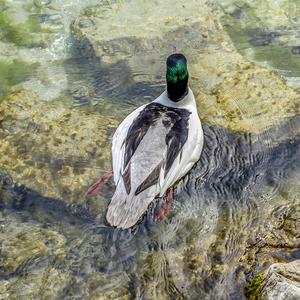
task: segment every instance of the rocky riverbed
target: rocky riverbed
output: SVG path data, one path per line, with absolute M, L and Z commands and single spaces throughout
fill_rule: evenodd
M 31 1 L 12 7 L 8 1 L 1 1 L 0 21 L 7 26 L 0 29 L 0 72 L 4 74 L 0 91 L 0 166 L 1 174 L 0 197 L 0 271 L 0 298 L 13 299 L 130 299 L 228 299 L 290 297 L 283 291 L 288 285 L 293 291 L 292 298 L 299 290 L 298 264 L 300 244 L 299 221 L 300 194 L 299 187 L 299 126 L 300 95 L 297 89 L 297 73 L 290 62 L 284 71 L 276 63 L 279 57 L 270 55 L 264 62 L 249 54 L 275 47 L 291 50 L 289 55 L 296 59 L 298 23 L 284 15 L 292 1 L 172 1 L 146 1 L 135 0 L 84 4 L 55 1 Z M 154 205 L 143 221 L 133 232 L 115 230 L 105 225 L 104 214 L 114 188 L 111 182 L 103 194 L 92 200 L 85 198 L 86 188 L 105 171 L 111 168 L 110 155 L 111 137 L 120 120 L 136 107 L 156 96 L 164 89 L 164 59 L 174 48 L 185 53 L 189 61 L 190 83 L 196 96 L 205 134 L 205 146 L 201 160 L 177 189 L 171 212 L 166 221 L 159 224 L 153 223 Z M 287 262 L 294 266 L 293 275 L 285 273 Z M 8 28 L 16 33 L 16 40 L 8 40 Z M 247 41 L 247 51 L 241 50 L 241 42 Z M 284 77 L 291 69 L 292 77 Z
M 0 106 L 0 119 L 1 127 L 0 131 L 1 145 L 1 150 L 0 168 L 6 171 L 15 182 L 33 189 L 45 196 L 63 200 L 67 199 L 68 204 L 82 202 L 88 185 L 98 176 L 106 170 L 111 170 L 110 156 L 111 136 L 118 123 L 113 116 L 104 116 L 82 109 L 74 109 L 58 101 L 50 103 L 42 100 L 33 92 L 26 90 L 20 90 L 3 99 Z

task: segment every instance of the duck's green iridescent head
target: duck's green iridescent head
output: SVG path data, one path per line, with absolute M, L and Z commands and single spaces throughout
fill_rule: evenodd
M 167 87 L 168 96 L 172 101 L 177 102 L 184 98 L 188 92 L 188 76 L 187 61 L 184 55 L 179 53 L 171 54 L 167 59 L 167 69 L 166 73 Z

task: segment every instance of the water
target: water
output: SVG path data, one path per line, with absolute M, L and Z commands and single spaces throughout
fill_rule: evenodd
M 286 262 L 299 258 L 299 214 L 300 210 L 299 169 L 299 116 L 288 103 L 282 105 L 282 110 L 268 114 L 277 96 L 267 85 L 259 91 L 260 85 L 249 75 L 249 88 L 256 84 L 259 88 L 255 91 L 257 99 L 264 101 L 260 93 L 269 97 L 263 107 L 254 102 L 249 107 L 243 98 L 246 94 L 236 94 L 234 101 L 227 108 L 226 96 L 231 88 L 230 80 L 252 72 L 252 65 L 242 62 L 238 76 L 234 72 L 239 58 L 226 35 L 227 30 L 238 51 L 247 58 L 264 65 L 294 79 L 288 83 L 297 89 L 299 73 L 296 67 L 298 56 L 285 51 L 297 45 L 274 41 L 276 36 L 264 46 L 261 40 L 271 39 L 267 35 L 239 29 L 254 18 L 263 18 L 265 8 L 253 12 L 247 5 L 225 1 L 205 3 L 191 1 L 185 2 L 184 23 L 174 26 L 171 16 L 161 28 L 159 17 L 168 12 L 168 1 L 144 4 L 127 1 L 0 1 L 13 24 L 24 23 L 33 16 L 42 27 L 30 25 L 28 33 L 34 44 L 18 37 L 14 40 L 1 39 L 0 70 L 2 74 L 1 97 L 23 87 L 35 91 L 46 104 L 31 106 L 36 109 L 47 110 L 51 100 L 55 100 L 49 114 L 30 114 L 31 123 L 24 117 L 25 136 L 19 128 L 20 124 L 6 119 L 1 126 L 9 129 L 9 133 L 0 131 L 4 142 L 16 141 L 16 147 L 12 142 L 11 158 L 1 160 L 0 219 L 1 256 L 0 261 L 0 298 L 11 299 L 245 299 L 249 282 L 273 262 Z M 94 150 L 85 150 L 86 143 L 90 147 L 96 137 L 85 128 L 68 150 L 69 139 L 65 138 L 78 125 L 89 124 L 89 120 L 106 119 L 108 115 L 113 117 L 112 128 L 133 109 L 159 94 L 164 88 L 164 59 L 175 40 L 178 46 L 186 50 L 190 63 L 191 85 L 196 94 L 205 136 L 205 143 L 201 158 L 190 173 L 176 188 L 175 197 L 168 218 L 157 225 L 155 215 L 162 202 L 159 198 L 136 228 L 124 231 L 108 227 L 103 216 L 114 189 L 113 182 L 109 183 L 102 196 L 91 200 L 84 199 L 85 188 L 104 170 L 110 167 L 109 155 L 104 155 L 96 161 Z M 75 31 L 78 14 L 82 14 L 80 21 L 88 36 L 93 31 L 91 23 L 117 27 L 131 17 L 132 12 L 135 37 L 126 38 L 117 29 L 102 27 L 99 49 L 94 46 L 98 58 Z M 284 88 L 281 99 L 291 101 L 298 95 L 267 72 L 268 84 Z M 102 146 L 107 152 L 113 129 L 106 130 L 107 122 L 92 129 L 101 130 L 100 141 L 105 138 Z M 50 134 L 57 138 L 53 147 L 41 138 L 41 134 Z M 220 15 L 225 31 L 217 26 L 211 17 L 210 10 L 215 19 Z M 298 30 L 287 28 L 291 41 L 295 42 Z M 260 21 L 261 32 L 271 31 L 272 23 L 266 24 Z M 56 128 L 55 117 L 51 128 L 51 118 L 57 115 L 64 132 Z M 43 145 L 30 149 L 31 140 L 41 139 Z M 97 10 L 83 8 L 100 2 L 100 20 Z M 190 9 L 198 11 L 203 4 L 202 11 L 189 19 Z M 23 171 L 24 165 L 35 172 L 35 177 Z M 149 17 L 149 10 L 157 5 L 161 8 Z M 292 55 L 293 61 L 284 60 L 283 52 Z M 180 0 L 172 4 L 178 9 L 183 6 Z M 53 183 L 48 180 L 54 180 L 57 190 L 51 194 Z M 139 17 L 145 20 L 146 28 L 139 24 Z M 116 39 L 110 43 L 105 39 L 111 35 Z M 23 159 L 20 165 L 13 151 Z M 254 69 L 253 73 L 259 78 L 261 71 Z M 1 34 L 13 26 L 1 28 Z M 164 39 L 157 38 L 161 31 Z M 270 51 L 276 46 L 278 51 Z M 239 82 L 234 89 L 239 90 Z M 123 29 L 130 31 L 130 26 Z
M 272 5 L 265 1 L 253 2 L 252 5 L 247 5 L 247 1 L 239 3 L 234 3 L 230 1 L 221 1 L 222 4 L 227 14 L 224 23 L 239 52 L 246 57 L 264 66 L 274 68 L 287 77 L 291 84 L 295 84 L 299 88 L 298 82 L 293 80 L 299 77 L 299 35 L 300 31 L 299 22 L 299 13 L 300 9 L 299 2 L 291 0 L 289 1 L 278 1 Z

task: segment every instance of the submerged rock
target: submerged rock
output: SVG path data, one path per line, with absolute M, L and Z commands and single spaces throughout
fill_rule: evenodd
M 289 263 L 281 263 L 273 264 L 263 273 L 256 277 L 252 284 L 247 288 L 250 289 L 251 287 L 251 292 L 249 295 L 250 300 L 258 299 L 267 300 L 293 300 L 300 299 L 300 260 L 296 260 Z
M 219 0 L 220 4 L 229 12 L 233 13 L 235 11 L 241 11 L 240 17 L 244 17 L 250 24 L 254 18 L 260 23 L 266 24 L 270 27 L 281 26 L 287 26 L 293 22 L 296 24 L 297 20 L 292 18 L 296 16 L 299 8 L 299 4 L 297 1 L 281 0 L 223 0 Z M 253 19 L 248 18 L 245 12 L 246 10 L 249 11 L 249 14 Z
M 12 86 L 19 84 L 24 81 L 29 79 L 37 70 L 37 64 L 28 64 L 21 60 L 14 60 L 11 62 L 7 62 L 7 61 L 0 58 L 0 102 L 4 95 L 8 94 Z M 0 49 L 1 47 L 1 42 L 0 44 Z
M 55 267 L 64 260 L 66 253 L 66 240 L 64 236 L 50 229 L 44 229 L 41 225 L 22 220 L 17 215 L 13 215 L 1 210 L 0 217 L 0 249 L 1 253 L 0 266 L 0 274 L 1 278 L 0 285 L 0 299 L 29 299 L 44 298 L 53 299 L 53 295 L 58 294 L 65 286 L 67 277 L 65 273 Z
M 81 9 L 90 4 L 98 1 L 96 0 L 78 1 L 64 0 L 36 0 L 12 1 L 0 0 L 0 99 L 3 94 L 7 95 L 13 90 L 22 88 L 34 90 L 43 100 L 54 100 L 68 93 L 69 84 L 72 80 L 69 76 L 79 72 L 76 63 L 71 71 L 65 69 L 66 59 L 73 58 L 72 47 L 72 42 L 70 38 L 70 24 L 73 18 L 78 15 Z M 20 61 L 24 65 L 35 66 L 36 72 L 29 70 L 26 77 L 22 76 L 24 72 L 23 68 L 16 65 L 14 77 L 9 74 L 11 67 L 7 66 L 3 71 L 2 60 L 8 64 L 14 61 Z
M 261 199 L 265 202 L 264 212 L 261 212 L 261 217 L 267 220 L 261 223 L 247 238 L 247 250 L 240 260 L 241 264 L 244 264 L 245 272 L 250 279 L 259 272 L 264 270 L 273 263 L 282 262 L 297 258 L 297 252 L 300 247 L 300 235 L 298 229 L 300 225 L 300 202 L 299 193 L 300 187 L 297 178 L 299 181 L 299 174 L 286 188 L 280 187 L 270 180 L 270 185 L 255 193 L 258 200 Z M 279 192 L 273 199 L 268 201 L 272 194 Z
M 120 85 L 138 89 L 139 84 L 151 86 L 160 84 L 156 89 L 156 96 L 161 92 L 164 84 L 164 60 L 172 51 L 172 47 L 176 46 L 177 50 L 184 52 L 188 59 L 191 77 L 190 84 L 197 98 L 200 115 L 204 122 L 238 131 L 261 132 L 273 125 L 284 122 L 286 118 L 295 115 L 300 112 L 299 102 L 300 96 L 292 89 L 288 87 L 284 79 L 274 71 L 261 68 L 255 64 L 245 61 L 235 49 L 227 33 L 222 27 L 220 19 L 223 15 L 218 6 L 211 2 L 203 1 L 178 1 L 174 4 L 167 1 L 155 1 L 155 7 L 151 1 L 142 5 L 140 0 L 130 2 L 109 4 L 109 9 L 103 4 L 88 9 L 73 23 L 72 30 L 84 56 L 99 59 L 101 69 L 114 69 L 116 65 L 122 66 L 122 72 L 115 72 L 111 86 L 118 89 Z M 139 91 L 138 95 L 145 95 L 144 91 Z
M 214 88 L 208 105 L 207 100 L 203 95 L 198 98 L 200 99 L 199 107 L 206 108 L 209 114 L 208 119 L 205 113 L 203 119 L 233 130 L 257 133 L 261 133 L 270 127 L 282 124 L 290 117 L 297 115 L 300 111 L 300 95 L 291 88 L 286 85 L 286 81 L 275 72 L 266 69 L 260 68 L 251 63 L 243 63 L 219 84 Z
M 95 223 L 95 218 L 88 219 L 79 212 L 75 215 L 73 210 L 63 203 L 51 198 L 46 198 L 27 188 L 12 186 L 9 178 L 0 175 L 0 250 L 1 254 L 0 263 L 0 299 L 89 299 L 120 300 L 131 299 L 129 287 L 130 281 L 126 273 L 112 268 L 112 264 L 119 267 L 120 263 L 109 260 L 110 253 L 105 249 L 108 245 L 113 247 L 113 243 L 106 240 L 113 229 Z
M 260 63 L 261 65 L 273 68 L 277 70 L 289 79 L 295 77 L 299 80 L 300 76 L 300 63 L 297 54 L 297 46 L 299 46 L 300 22 L 299 23 L 300 1 L 278 0 L 273 1 L 269 0 L 219 0 L 225 13 L 221 20 L 226 30 L 229 34 L 239 52 L 248 59 Z M 299 87 L 299 84 L 294 87 Z
M 2 229 L 0 234 L 1 246 L 0 272 L 1 276 L 7 277 L 12 274 L 19 272 L 21 267 L 26 264 L 27 261 L 40 258 L 40 257 L 49 255 L 50 250 L 54 256 L 59 255 L 62 259 L 64 255 L 63 250 L 64 238 L 58 234 L 49 230 L 38 228 L 25 223 L 20 227 L 14 227 L 15 224 L 7 223 L 2 220 Z
M 20 90 L 3 99 L 0 105 L 0 137 L 1 141 L 0 148 L 1 155 L 0 160 L 0 168 L 8 173 L 16 183 L 23 184 L 45 196 L 62 199 L 68 203 L 83 203 L 86 189 L 96 177 L 106 170 L 111 169 L 110 160 L 110 135 L 118 123 L 115 118 L 85 111 L 81 109 L 75 109 L 69 108 L 60 102 L 50 103 L 40 100 L 38 96 L 32 92 L 25 90 Z

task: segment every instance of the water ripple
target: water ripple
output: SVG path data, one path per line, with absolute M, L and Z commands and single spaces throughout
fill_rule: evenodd
M 165 221 L 159 224 L 155 222 L 156 205 L 152 205 L 141 223 L 132 230 L 121 230 L 112 228 L 100 223 L 89 211 L 87 207 L 70 207 L 54 199 L 45 198 L 23 187 L 12 186 L 12 182 L 3 176 L 1 194 L 1 212 L 6 211 L 9 216 L 18 216 L 16 224 L 35 223 L 60 233 L 66 238 L 65 259 L 48 258 L 44 264 L 45 256 L 34 256 L 20 265 L 17 273 L 12 274 L 11 281 L 16 276 L 23 278 L 28 270 L 32 273 L 51 268 L 67 276 L 60 296 L 66 299 L 85 298 L 93 294 L 105 294 L 116 298 L 126 296 L 138 299 L 204 299 L 244 299 L 243 285 L 251 276 L 243 260 L 247 252 L 272 242 L 264 232 L 273 228 L 283 228 L 291 214 L 296 212 L 296 207 L 286 203 L 277 203 L 277 198 L 286 193 L 286 187 L 292 174 L 299 174 L 299 148 L 300 140 L 298 132 L 299 117 L 295 117 L 282 126 L 271 129 L 259 135 L 229 132 L 223 128 L 204 125 L 205 143 L 201 159 L 186 178 L 178 185 L 170 213 Z M 102 282 L 95 289 L 93 282 Z M 252 242 L 253 237 L 259 238 L 256 242 Z M 293 203 L 299 202 L 296 197 Z M 159 199 L 157 206 L 162 205 Z M 289 244 L 290 249 L 296 246 Z M 270 218 L 267 222 L 266 214 Z

